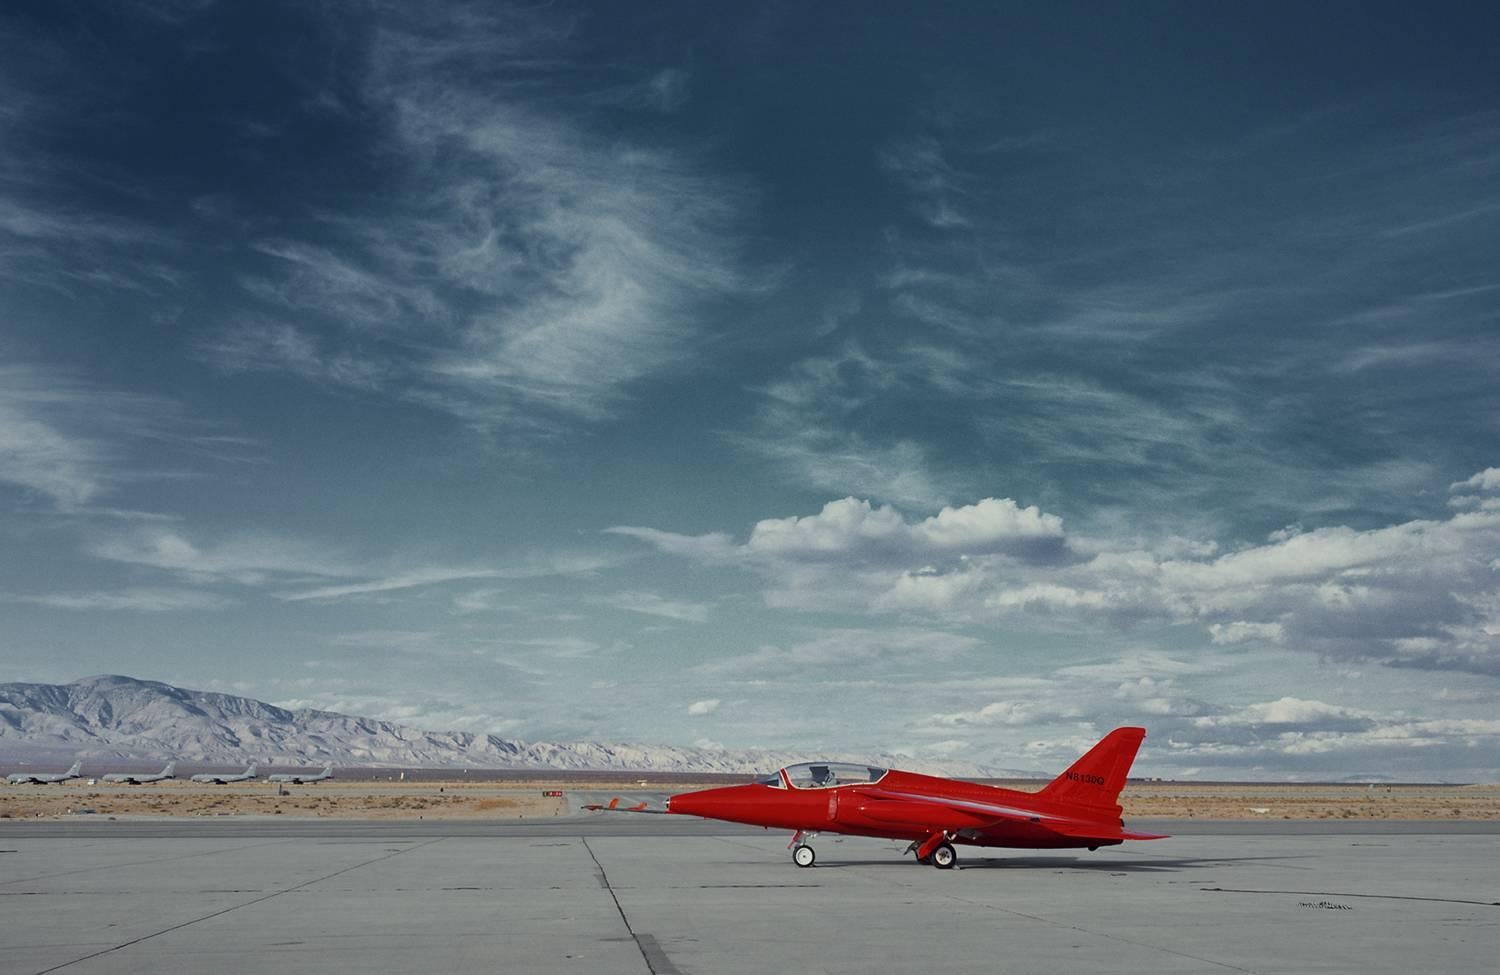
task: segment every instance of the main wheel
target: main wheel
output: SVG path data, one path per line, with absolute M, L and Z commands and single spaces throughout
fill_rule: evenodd
M 939 869 L 950 869 L 956 864 L 957 856 L 953 846 L 945 842 L 935 848 L 931 856 L 931 863 Z
M 798 867 L 805 868 L 813 866 L 816 859 L 816 853 L 812 847 L 804 844 L 797 846 L 793 852 L 793 858 L 795 863 Z

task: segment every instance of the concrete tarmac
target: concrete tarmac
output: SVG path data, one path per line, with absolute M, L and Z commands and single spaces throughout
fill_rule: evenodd
M 784 835 L 677 817 L 602 815 L 531 822 L 99 821 L 0 824 L 0 970 L 7 973 L 200 972 L 352 973 L 465 972 L 764 975 L 768 973 L 997 972 L 1466 972 L 1491 970 L 1500 941 L 1500 823 L 1148 823 L 1178 836 L 1087 853 L 960 849 L 961 870 L 941 871 L 916 864 L 886 841 L 818 837 L 819 866 L 802 871 L 791 864 Z

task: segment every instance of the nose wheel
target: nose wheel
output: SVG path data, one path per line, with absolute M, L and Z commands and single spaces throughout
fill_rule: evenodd
M 951 869 L 956 863 L 957 859 L 955 850 L 951 844 L 945 842 L 938 845 L 930 855 L 930 863 L 939 869 Z
M 793 859 L 795 864 L 800 868 L 808 868 L 814 866 L 816 859 L 816 855 L 815 851 L 811 846 L 804 844 L 798 844 L 793 851 Z

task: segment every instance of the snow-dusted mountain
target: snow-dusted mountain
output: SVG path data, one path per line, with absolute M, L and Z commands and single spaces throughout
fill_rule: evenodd
M 99 676 L 61 685 L 22 683 L 0 684 L 0 761 L 53 761 L 64 757 L 98 761 L 176 760 L 191 763 L 235 765 L 255 760 L 283 764 L 333 763 L 346 766 L 367 766 L 754 773 L 813 758 L 848 758 L 951 775 L 1019 776 L 1027 774 L 951 762 L 925 763 L 889 756 L 807 755 L 765 751 L 732 751 L 663 745 L 531 742 L 488 735 L 425 731 L 388 722 L 310 709 L 288 710 L 249 698 L 180 688 L 168 684 L 119 676 Z

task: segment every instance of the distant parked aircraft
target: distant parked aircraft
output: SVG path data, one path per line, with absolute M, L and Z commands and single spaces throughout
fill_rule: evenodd
M 273 774 L 267 777 L 267 781 L 276 783 L 299 784 L 311 783 L 333 778 L 332 768 L 331 764 L 326 764 L 321 772 L 315 774 L 307 772 Z
M 243 773 L 235 774 L 222 774 L 204 773 L 196 774 L 191 777 L 191 782 L 214 784 L 225 784 L 245 781 L 257 778 L 257 763 L 251 763 Z
M 76 761 L 65 773 L 16 773 L 7 777 L 8 784 L 55 784 L 81 777 L 81 761 Z
M 169 762 L 160 773 L 153 774 L 133 773 L 115 773 L 104 775 L 102 781 L 108 783 L 137 785 L 151 783 L 175 778 L 175 762 Z

